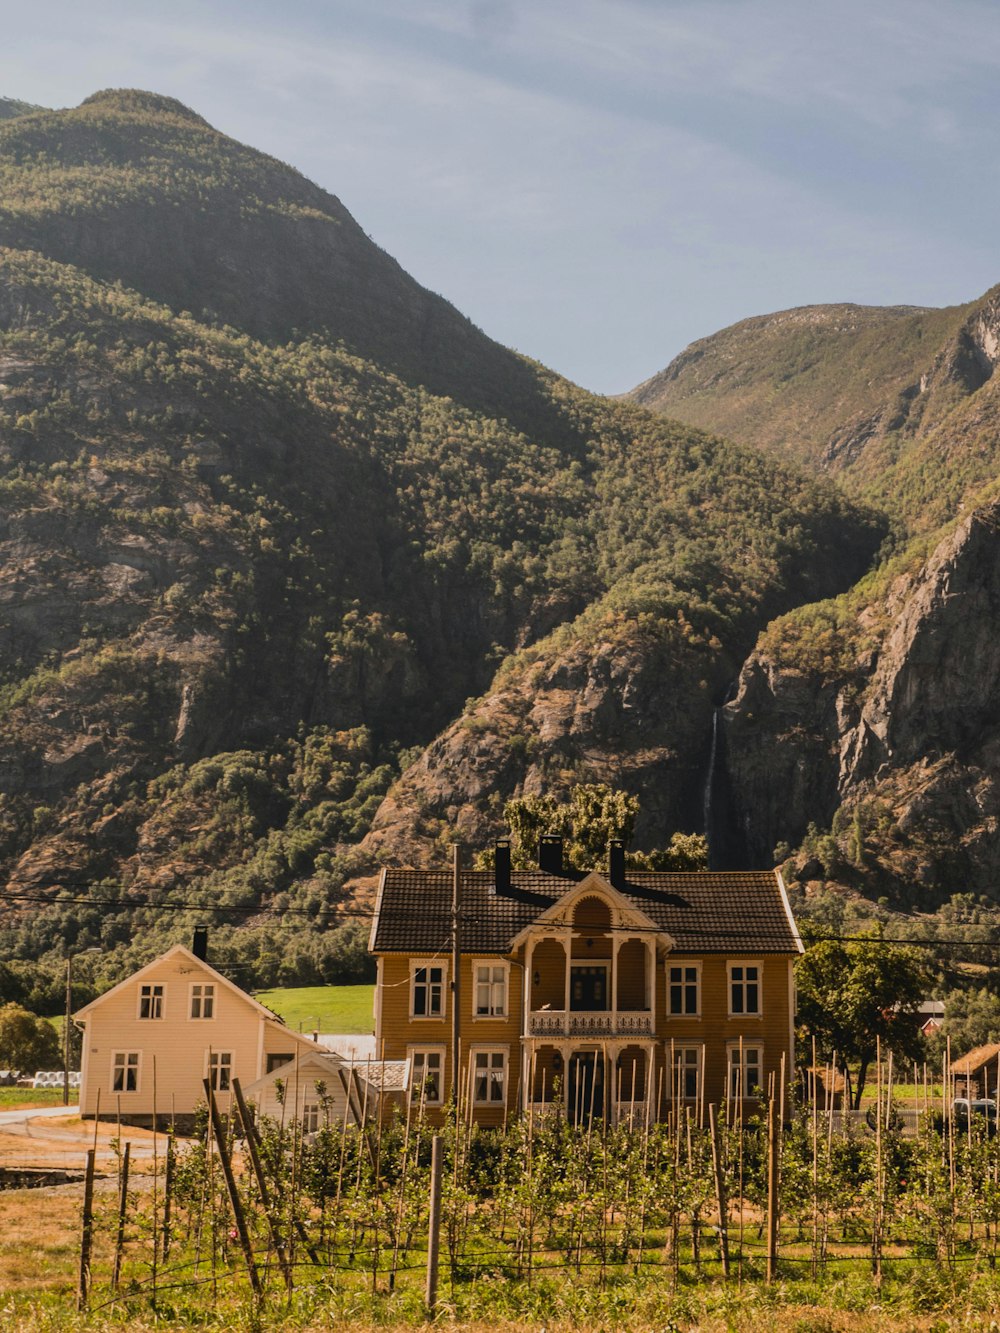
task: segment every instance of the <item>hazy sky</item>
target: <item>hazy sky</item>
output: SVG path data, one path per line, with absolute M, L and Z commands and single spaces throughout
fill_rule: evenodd
M 493 336 L 597 391 L 621 392 L 668 363 L 688 342 L 746 316 L 812 302 L 951 304 L 974 298 L 1000 279 L 997 238 L 1000 213 L 1000 4 L 991 0 L 692 0 L 168 0 L 44 0 L 6 13 L 0 56 L 0 94 L 65 107 L 104 87 L 142 87 L 179 97 L 221 130 L 285 160 L 340 197 L 364 228 L 423 284 L 443 294 Z

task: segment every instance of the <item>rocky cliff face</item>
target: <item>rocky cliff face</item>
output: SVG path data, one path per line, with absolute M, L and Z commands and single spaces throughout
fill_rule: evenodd
M 804 639 L 822 634 L 815 623 L 789 636 L 778 621 L 742 669 L 737 698 L 725 709 L 728 761 L 739 818 L 754 861 L 766 864 L 777 844 L 799 845 L 811 823 L 833 830 L 818 864 L 813 843 L 797 859 L 795 870 L 811 878 L 824 874 L 908 898 L 916 885 L 926 906 L 932 894 L 968 890 L 996 895 L 1000 853 L 1000 642 L 995 631 L 1000 613 L 1000 502 L 978 509 L 943 540 L 923 564 L 890 580 L 867 606 L 855 598 L 834 642 L 825 644 L 821 662 L 801 650 Z
M 606 781 L 642 796 L 642 810 L 635 837 L 639 845 L 662 845 L 664 829 L 700 829 L 712 723 L 711 682 L 724 680 L 728 667 L 708 644 L 686 644 L 673 626 L 608 621 L 582 639 L 564 646 L 541 644 L 530 662 L 513 666 L 424 752 L 384 801 L 364 846 L 373 853 L 401 864 L 420 863 L 441 855 L 441 846 L 458 835 L 470 846 L 482 846 L 502 830 L 502 803 L 515 794 L 547 793 L 563 798 L 575 782 Z

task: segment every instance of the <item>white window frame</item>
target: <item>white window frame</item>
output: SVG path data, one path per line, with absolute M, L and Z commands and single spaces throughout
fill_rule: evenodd
M 666 964 L 666 1009 L 668 1018 L 701 1018 L 702 980 L 702 962 L 672 962 L 668 960 Z M 693 970 L 695 974 L 695 993 L 696 1005 L 692 1011 L 683 1007 L 687 995 L 682 993 L 682 1008 L 676 1011 L 672 1006 L 672 989 L 674 984 L 671 979 L 672 969 L 679 969 L 683 972 Z M 683 993 L 691 983 L 685 979 L 679 983 Z
M 726 1095 L 728 1100 L 734 1101 L 740 1093 L 743 1099 L 757 1099 L 764 1094 L 764 1048 L 762 1043 L 754 1041 L 744 1043 L 735 1042 L 727 1043 L 727 1052 Z M 757 1058 L 755 1062 L 758 1082 L 751 1084 L 748 1079 L 747 1068 L 750 1063 L 748 1056 L 750 1052 L 756 1052 Z M 737 1088 L 737 1076 L 741 1081 L 741 1087 Z M 742 1067 L 740 1060 L 742 1049 Z
M 731 1018 L 761 1018 L 763 1014 L 763 965 L 760 960 L 748 959 L 727 962 L 727 991 L 728 1013 Z M 753 1010 L 746 1008 L 748 985 L 755 985 L 757 993 L 757 1007 Z M 743 998 L 743 1010 L 735 1009 L 733 1005 L 733 992 L 736 985 L 741 987 Z M 754 980 L 748 979 L 745 974 L 748 968 L 755 968 L 757 974 Z M 742 970 L 744 976 L 737 981 L 734 974 L 738 970 Z
M 470 1050 L 470 1060 L 473 1106 L 481 1108 L 491 1108 L 502 1109 L 507 1105 L 508 1089 L 509 1049 L 504 1046 L 472 1046 Z M 499 1086 L 502 1094 L 499 1098 L 493 1097 L 495 1064 L 495 1057 L 500 1057 L 500 1079 Z M 480 1098 L 478 1085 L 479 1079 L 479 1057 L 484 1058 L 485 1088 L 485 1095 Z
M 197 983 L 191 982 L 189 988 L 188 1017 L 190 1021 L 205 1022 L 215 1020 L 216 988 L 215 983 Z M 204 1009 L 206 1000 L 211 1001 L 211 1012 L 206 1015 Z M 201 1012 L 194 1013 L 196 998 Z M 205 990 L 211 993 L 206 995 Z
M 163 1021 L 165 1014 L 167 991 L 167 986 L 165 982 L 148 982 L 139 984 L 136 1010 L 137 1020 L 141 1022 L 150 1022 Z M 149 1000 L 151 1013 L 143 1014 L 143 1000 Z M 150 993 L 144 996 L 143 991 Z
M 307 1101 L 302 1105 L 301 1121 L 302 1133 L 307 1134 L 318 1133 L 322 1122 L 322 1107 L 319 1101 Z
M 232 1091 L 232 1081 L 235 1074 L 235 1053 L 230 1050 L 218 1050 L 213 1048 L 206 1051 L 205 1060 L 205 1076 L 209 1079 L 213 1093 L 227 1093 Z M 224 1067 L 223 1058 L 228 1069 L 228 1084 L 225 1088 L 221 1086 L 221 1075 Z
M 483 1021 L 505 1019 L 509 1016 L 510 986 L 510 965 L 508 961 L 492 958 L 475 958 L 472 964 L 472 1011 L 474 1020 Z M 481 1012 L 479 1006 L 479 988 L 482 983 L 489 988 L 489 1006 L 486 1012 Z M 502 1008 L 495 1007 L 495 988 L 501 985 L 503 989 L 502 998 Z M 483 983 L 479 981 L 479 970 L 490 969 L 490 979 Z M 492 972 L 502 970 L 503 974 L 502 982 L 492 980 Z
M 445 1101 L 445 1047 L 437 1045 L 412 1045 L 407 1047 L 407 1055 L 410 1062 L 411 1079 L 410 1098 L 413 1106 L 438 1107 L 443 1106 Z M 437 1056 L 439 1069 L 437 1097 L 432 1099 L 421 1091 L 421 1084 L 426 1075 L 426 1060 L 428 1056 Z M 422 1059 L 423 1065 L 423 1073 L 417 1068 Z
M 111 1055 L 111 1068 L 110 1087 L 112 1095 L 132 1095 L 138 1093 L 141 1087 L 142 1052 L 134 1050 L 112 1050 Z M 118 1090 L 115 1086 L 116 1063 L 119 1057 L 125 1057 L 122 1067 L 123 1073 L 123 1087 Z M 127 1086 L 127 1076 L 129 1068 L 129 1060 L 131 1056 L 135 1056 L 135 1087 L 130 1090 Z
M 705 1043 L 693 1042 L 682 1042 L 666 1048 L 668 1075 L 667 1099 L 675 1099 L 679 1102 L 697 1103 L 701 1099 L 705 1070 Z M 683 1077 L 693 1069 L 695 1076 L 695 1091 L 693 1096 L 678 1088 L 684 1088 Z M 693 1062 L 686 1058 L 692 1054 L 696 1057 Z M 678 1068 L 682 1070 L 678 1078 Z
M 440 959 L 412 959 L 410 963 L 410 1018 L 415 1021 L 441 1021 L 446 1019 L 448 1011 L 448 967 L 446 962 Z M 416 994 L 418 985 L 427 986 L 427 998 L 429 1003 L 431 996 L 431 988 L 439 983 L 429 981 L 429 976 L 425 982 L 418 983 L 417 973 L 422 970 L 433 969 L 441 970 L 440 993 L 440 1007 L 439 1012 L 416 1013 Z

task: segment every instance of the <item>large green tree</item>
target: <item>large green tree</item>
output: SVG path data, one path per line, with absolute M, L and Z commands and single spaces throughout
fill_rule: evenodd
M 51 1024 L 15 1003 L 0 1005 L 0 1067 L 29 1071 L 57 1068 L 61 1063 L 60 1039 Z
M 509 800 L 504 806 L 504 818 L 511 835 L 512 866 L 526 870 L 536 863 L 538 843 L 542 833 L 556 833 L 564 838 L 564 859 L 569 866 L 583 871 L 605 865 L 609 841 L 619 838 L 629 844 L 640 808 L 639 797 L 604 783 L 594 784 L 578 784 L 571 788 L 568 800 L 560 801 L 551 795 L 526 795 Z M 674 833 L 666 850 L 628 853 L 628 864 L 632 869 L 695 870 L 706 867 L 708 852 L 706 839 L 702 835 Z M 490 860 L 491 852 L 479 859 L 483 865 Z
M 851 1065 L 858 1071 L 851 1101 L 855 1110 L 859 1108 L 867 1074 L 879 1046 L 909 1060 L 919 1054 L 919 1038 L 914 1015 L 931 982 L 925 960 L 917 950 L 892 943 L 877 934 L 854 939 L 815 938 L 796 966 L 799 1023 L 802 1037 L 809 1042 L 814 1036 L 823 1059 L 835 1059 L 850 1081 Z

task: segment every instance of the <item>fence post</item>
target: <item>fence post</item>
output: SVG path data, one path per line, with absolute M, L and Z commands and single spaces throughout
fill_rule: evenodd
M 441 1197 L 443 1156 L 441 1135 L 434 1135 L 432 1139 L 432 1150 L 430 1196 L 430 1212 L 428 1228 L 426 1303 L 429 1317 L 434 1318 L 436 1309 L 441 1213 Z
M 125 1142 L 121 1163 L 118 1220 L 115 1251 L 111 1284 L 111 1291 L 116 1291 L 119 1283 L 125 1236 L 130 1158 L 130 1142 Z
M 84 1310 L 87 1304 L 90 1276 L 90 1269 L 93 1233 L 93 1202 L 96 1152 L 92 1147 L 87 1153 L 87 1157 L 81 1225 L 81 1240 L 77 1303 L 78 1310 Z
M 730 1276 L 730 1265 L 728 1241 L 728 1204 L 721 1152 L 721 1144 L 715 1103 L 709 1103 L 709 1120 L 711 1136 L 712 1160 L 715 1180 L 716 1196 L 719 1218 L 719 1247 L 723 1274 L 726 1279 Z
M 231 1162 L 226 1149 L 226 1144 L 210 1078 L 204 1078 L 203 1083 L 212 1127 L 218 1150 L 218 1154 L 233 1212 L 237 1230 L 244 1256 L 252 1290 L 258 1298 L 262 1295 L 262 1286 L 255 1262 L 250 1237 Z

